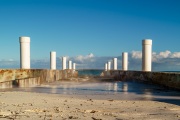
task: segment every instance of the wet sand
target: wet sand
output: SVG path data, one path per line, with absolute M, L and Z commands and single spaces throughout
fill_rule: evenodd
M 17 92 L 0 92 L 0 119 L 3 120 L 11 119 L 32 120 L 67 120 L 71 119 L 84 120 L 133 120 L 131 119 L 140 120 L 180 120 L 180 106 L 161 102 L 151 101 L 141 101 L 131 100 L 129 101 L 116 99 L 113 95 L 77 95 L 73 94 L 69 95 L 61 94 L 34 93 L 30 92 L 21 92 L 15 91 Z

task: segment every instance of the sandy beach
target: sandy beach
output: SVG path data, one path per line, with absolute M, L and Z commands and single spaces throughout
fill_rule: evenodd
M 53 94 L 40 93 L 22 92 L 0 92 L 0 119 L 3 120 L 11 119 L 32 120 L 67 120 L 71 119 L 84 120 L 129 120 L 133 119 L 138 120 L 180 120 L 180 106 L 161 102 L 149 101 L 137 101 L 131 100 L 133 101 L 120 100 L 114 99 L 113 96 L 108 96 L 100 95 L 96 96 L 90 95 L 75 95 Z

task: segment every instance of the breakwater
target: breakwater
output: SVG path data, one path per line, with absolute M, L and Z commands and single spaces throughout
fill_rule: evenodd
M 173 88 L 179 90 L 180 90 L 180 73 L 176 72 L 150 72 L 134 71 L 129 71 L 115 70 L 111 70 L 109 71 L 103 71 L 101 74 L 102 77 L 111 77 L 115 80 L 125 81 L 128 80 L 134 80 L 141 81 L 145 82 L 152 83 L 164 86 L 171 88 Z
M 43 83 L 56 81 L 59 80 L 64 80 L 79 76 L 78 75 L 78 72 L 73 70 L 68 69 L 64 70 L 57 70 L 39 69 L 0 69 L 0 88 L 4 88 L 21 87 L 27 87 L 32 86 L 39 85 Z

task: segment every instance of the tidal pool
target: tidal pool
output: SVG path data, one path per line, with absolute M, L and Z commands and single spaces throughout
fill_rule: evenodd
M 157 101 L 175 104 L 180 106 L 180 92 L 178 91 L 172 90 L 159 86 L 152 84 L 148 84 L 137 82 L 132 81 L 126 82 L 77 82 L 68 82 L 56 81 L 56 82 L 45 84 L 43 84 L 39 86 L 24 88 L 19 88 L 1 89 L 0 91 L 19 91 L 36 92 L 40 93 L 59 94 L 65 94 L 72 95 L 70 94 L 77 95 L 97 95 L 95 96 L 101 95 L 105 96 L 108 95 L 112 95 L 117 96 L 116 99 L 125 100 L 148 100 Z

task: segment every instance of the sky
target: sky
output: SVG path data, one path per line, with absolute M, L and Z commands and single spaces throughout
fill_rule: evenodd
M 113 57 L 118 57 L 118 69 L 121 69 L 121 57 L 122 52 L 128 52 L 129 56 L 129 70 L 141 70 L 142 46 L 142 39 L 152 39 L 153 43 L 152 50 L 153 54 L 152 63 L 152 71 L 180 71 L 180 6 L 180 0 L 0 0 L 0 68 L 19 68 L 20 54 L 19 36 L 29 36 L 31 39 L 31 68 L 49 68 L 50 51 L 56 51 L 57 55 L 57 68 L 61 69 L 61 56 L 67 56 L 68 60 L 71 60 L 77 63 L 77 68 L 98 68 L 103 69 L 104 65 L 107 61 L 111 61 Z

